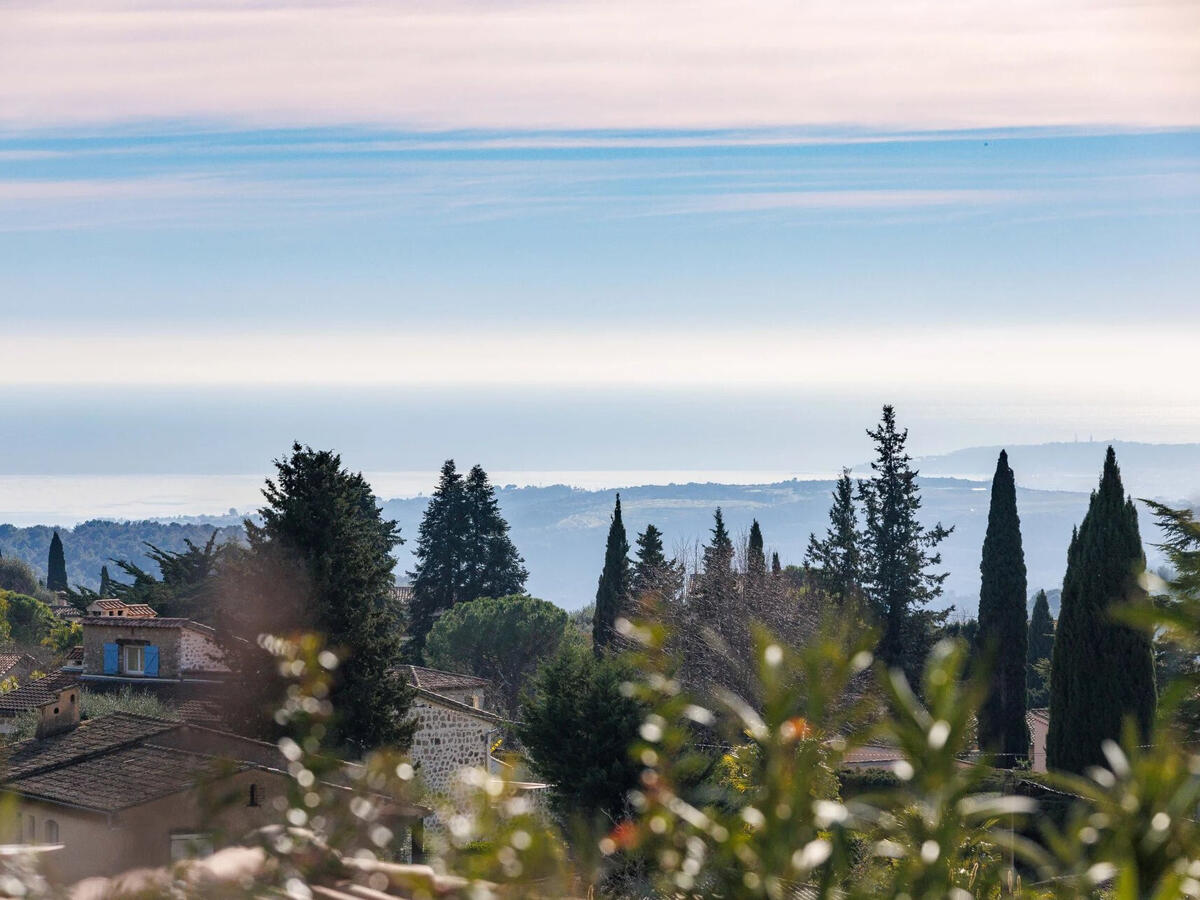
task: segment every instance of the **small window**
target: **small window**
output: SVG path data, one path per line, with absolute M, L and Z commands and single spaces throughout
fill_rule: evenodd
M 36 843 L 37 838 L 36 821 L 36 817 L 30 814 L 28 821 L 28 826 L 29 843 Z
M 126 645 L 124 648 L 124 666 L 126 674 L 134 674 L 139 675 L 144 674 L 144 645 Z
M 195 832 L 193 833 L 173 833 L 170 837 L 170 855 L 172 862 L 211 856 L 213 852 L 213 843 L 211 834 Z
M 259 787 L 255 782 L 249 785 L 249 794 L 248 807 L 257 807 L 261 805 L 261 795 L 259 791 Z
M 69 696 L 69 700 L 72 705 L 74 705 L 76 701 L 76 696 L 73 692 Z
M 47 820 L 45 824 L 45 835 L 46 843 L 53 844 L 59 843 L 60 840 L 58 823 L 54 820 Z

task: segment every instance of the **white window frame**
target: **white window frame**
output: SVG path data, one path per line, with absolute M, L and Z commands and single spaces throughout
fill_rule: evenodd
M 145 675 L 145 645 L 139 644 L 127 644 L 123 646 L 123 661 L 125 674 L 136 675 Z M 131 663 L 131 651 L 136 651 L 137 666 L 135 668 Z
M 212 834 L 203 832 L 182 833 L 178 832 L 170 834 L 170 856 L 172 863 L 187 859 L 196 859 L 211 856 L 214 851 Z

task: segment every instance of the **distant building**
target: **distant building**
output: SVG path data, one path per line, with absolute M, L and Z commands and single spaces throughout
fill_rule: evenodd
M 54 597 L 48 605 L 52 613 L 61 620 L 70 621 L 77 620 L 84 614 L 76 607 L 70 603 L 65 592 L 60 591 L 54 593 Z
M 157 617 L 157 613 L 148 604 L 127 604 L 120 600 L 114 599 L 99 599 L 86 606 L 87 615 L 95 617 L 151 618 Z
M 37 659 L 26 653 L 11 652 L 9 653 L 0 653 L 0 682 L 14 679 L 20 684 L 24 684 L 38 667 Z
M 1026 719 L 1030 733 L 1030 767 L 1033 772 L 1047 772 L 1046 754 L 1049 723 L 1049 711 L 1046 707 L 1027 710 Z
M 135 867 L 162 866 L 180 858 L 211 853 L 220 833 L 236 841 L 254 828 L 279 821 L 279 810 L 271 803 L 287 789 L 287 762 L 276 746 L 189 724 L 119 713 L 80 723 L 78 686 L 66 685 L 39 709 L 38 737 L 12 745 L 0 790 L 18 800 L 19 816 L 9 840 L 63 846 L 43 856 L 46 874 L 61 884 L 96 875 L 109 875 Z M 423 807 L 391 804 L 389 824 L 398 835 L 398 856 L 404 857 L 409 828 L 429 811 Z M 210 814 L 198 780 L 218 778 L 220 795 L 229 799 L 215 814 Z
M 114 681 L 143 684 L 151 681 L 216 683 L 223 681 L 228 671 L 213 628 L 187 619 L 137 616 L 127 617 L 111 615 L 83 617 L 83 658 L 79 677 L 82 682 Z

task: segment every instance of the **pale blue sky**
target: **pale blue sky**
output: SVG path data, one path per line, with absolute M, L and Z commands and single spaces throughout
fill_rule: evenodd
M 0 471 L 258 471 L 294 437 L 353 449 L 364 469 L 434 468 L 443 455 L 462 454 L 502 468 L 825 468 L 860 459 L 861 433 L 883 401 L 903 402 L 923 453 L 1011 440 L 1067 439 L 1079 432 L 1152 440 L 1200 440 L 1200 415 L 1187 368 L 1200 333 L 1200 12 L 1183 0 L 968 1 L 943 8 L 908 0 L 621 3 L 617 0 L 384 2 L 185 0 L 14 0 L 0 42 L 0 394 L 6 404 Z

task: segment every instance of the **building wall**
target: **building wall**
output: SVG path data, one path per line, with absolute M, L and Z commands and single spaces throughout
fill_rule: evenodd
M 180 671 L 180 628 L 150 628 L 122 625 L 84 626 L 84 652 L 83 673 L 90 675 L 103 675 L 103 644 L 108 643 L 119 643 L 123 641 L 143 641 L 159 648 L 159 678 L 178 679 Z
M 214 639 L 208 635 L 191 628 L 182 628 L 180 640 L 180 665 L 183 671 L 204 672 L 229 671 L 222 661 L 223 657 Z
M 449 706 L 443 706 L 420 695 L 413 701 L 412 712 L 419 722 L 413 740 L 411 755 L 426 786 L 434 795 L 447 795 L 454 785 L 457 772 L 464 767 L 487 767 L 489 744 L 498 729 L 498 723 Z

